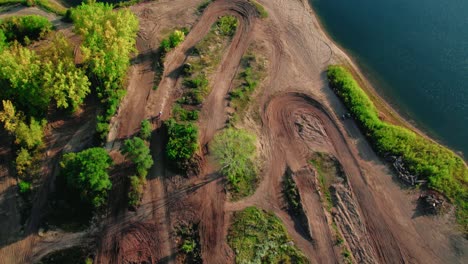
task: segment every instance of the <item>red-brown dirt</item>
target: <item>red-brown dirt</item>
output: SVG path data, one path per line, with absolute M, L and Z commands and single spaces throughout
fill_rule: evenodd
M 188 178 L 173 173 L 164 161 L 165 132 L 160 128 L 161 122 L 155 122 L 151 146 L 155 165 L 149 173 L 142 204 L 134 213 L 125 209 L 125 199 L 116 196 L 125 196 L 125 184 L 117 185 L 112 192 L 107 217 L 100 222 L 96 230 L 88 230 L 89 234 L 95 234 L 97 244 L 95 263 L 175 263 L 178 252 L 174 238 L 174 227 L 181 222 L 199 223 L 200 241 L 204 263 L 233 263 L 235 255 L 226 243 L 226 237 L 232 212 L 254 205 L 273 212 L 283 221 L 289 234 L 295 243 L 313 263 L 336 263 L 342 261 L 340 249 L 336 248 L 330 221 L 333 216 L 353 254 L 353 259 L 360 263 L 462 263 L 466 259 L 468 246 L 466 241 L 452 226 L 451 218 L 418 216 L 414 204 L 417 195 L 403 190 L 386 167 L 374 153 L 352 119 L 340 122 L 337 117 L 346 110 L 327 86 L 324 74 L 327 64 L 334 62 L 347 62 L 348 58 L 324 35 L 306 1 L 276 0 L 260 1 L 269 13 L 269 18 L 261 20 L 248 0 L 218 0 L 211 4 L 198 19 L 193 13 L 201 1 L 174 0 L 139 4 L 131 8 L 140 19 L 140 30 L 137 42 L 139 54 L 134 60 L 128 76 L 128 92 L 112 122 L 107 146 L 117 161 L 124 161 L 117 153 L 121 140 L 135 134 L 142 119 L 155 117 L 159 111 L 163 111 L 162 119 L 168 119 L 176 90 L 180 87 L 179 68 L 186 61 L 188 51 L 202 39 L 220 15 L 233 14 L 239 19 L 239 26 L 217 70 L 210 79 L 212 90 L 203 105 L 199 123 L 201 148 L 198 153 L 201 157 L 201 174 Z M 228 202 L 222 176 L 216 173 L 216 167 L 204 154 L 205 147 L 217 131 L 223 128 L 227 117 L 227 96 L 238 69 L 241 57 L 251 42 L 263 44 L 268 62 L 267 77 L 261 85 L 259 94 L 252 102 L 251 111 L 259 112 L 260 120 L 247 119 L 242 125 L 256 132 L 263 166 L 259 185 L 254 195 L 236 202 Z M 317 192 L 316 173 L 308 164 L 311 152 L 325 152 L 335 157 L 342 166 L 347 182 L 334 185 L 334 194 L 337 201 L 332 217 L 326 212 Z M 164 33 L 177 27 L 194 25 L 185 41 L 166 56 L 163 77 L 156 91 L 152 90 L 154 75 L 152 67 L 155 52 Z M 312 241 L 296 224 L 296 219 L 285 210 L 281 181 L 287 166 L 292 170 L 300 193 Z M 32 235 L 0 249 L 0 260 L 10 263 L 26 263 L 46 254 L 45 241 L 37 239 L 32 229 Z M 63 235 L 54 240 L 52 250 L 59 250 L 61 242 L 72 241 L 63 247 L 87 241 L 84 234 L 74 237 Z M 116 170 L 112 180 L 122 182 L 127 177 L 125 170 Z M 23 256 L 15 260 L 13 253 Z M 0 153 L 8 156 L 8 149 Z

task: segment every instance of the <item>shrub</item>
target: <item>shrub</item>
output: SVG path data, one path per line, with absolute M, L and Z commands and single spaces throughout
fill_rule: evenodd
M 15 143 L 28 149 L 33 149 L 43 145 L 43 128 L 45 124 L 44 122 L 40 123 L 33 118 L 31 118 L 29 125 L 24 122 L 19 122 L 19 123 L 15 131 L 15 137 L 16 135 Z
M 327 75 L 331 86 L 357 120 L 372 144 L 375 150 L 382 155 L 390 155 L 401 156 L 405 165 L 410 172 L 420 177 L 428 180 L 428 186 L 444 194 L 457 205 L 457 218 L 459 222 L 468 233 L 468 169 L 464 161 L 448 149 L 421 136 L 406 128 L 387 123 L 379 119 L 378 112 L 373 103 L 347 70 L 341 66 L 329 66 Z
M 31 188 L 31 183 L 30 183 L 26 181 L 19 181 L 18 185 L 19 189 L 19 191 L 21 194 L 25 194 L 30 192 Z
M 294 244 L 289 243 L 291 240 L 281 220 L 272 213 L 268 213 L 255 207 L 249 207 L 241 211 L 235 213 L 228 235 L 228 243 L 236 254 L 235 263 L 309 263 L 305 257 Z
M 107 197 L 107 193 L 111 188 L 112 185 L 108 173 L 108 169 L 112 164 L 112 160 L 106 150 L 102 148 L 92 148 L 76 153 L 68 153 L 63 156 L 60 165 L 62 169 L 61 176 L 65 178 L 68 187 L 78 191 L 82 200 L 91 204 L 96 208 L 105 204 Z
M 145 140 L 149 140 L 151 136 L 152 130 L 150 122 L 146 119 L 141 122 L 140 137 Z
M 226 36 L 233 36 L 236 31 L 238 25 L 238 21 L 236 17 L 231 15 L 226 15 L 228 16 L 223 16 L 218 20 L 217 25 L 217 29 L 220 34 Z
M 182 164 L 190 159 L 198 148 L 198 128 L 194 124 L 188 123 L 177 123 L 174 119 L 170 119 L 165 122 L 168 129 L 168 133 L 169 139 L 166 148 L 166 152 L 167 156 L 170 160 L 179 164 Z
M 143 187 L 145 183 L 145 180 L 137 176 L 131 176 L 130 179 L 130 189 L 128 194 L 129 204 L 130 206 L 135 207 L 139 206 L 141 199 L 143 195 Z
M 215 0 L 206 0 L 202 2 L 197 8 L 197 10 L 198 14 L 204 13 L 202 12 L 207 8 L 209 4 L 213 2 Z
M 221 171 L 227 178 L 229 186 L 229 190 L 232 191 L 235 198 L 244 197 L 253 193 L 255 187 L 257 175 L 257 169 L 255 165 L 256 148 L 255 143 L 256 139 L 255 136 L 244 130 L 232 128 L 228 128 L 215 136 L 210 146 L 210 150 L 215 158 L 221 166 Z
M 19 151 L 15 161 L 16 167 L 16 171 L 19 176 L 21 176 L 25 174 L 25 173 L 31 165 L 32 163 L 32 158 L 28 150 L 24 148 L 21 148 L 20 151 Z
M 187 110 L 180 106 L 180 104 L 175 104 L 173 108 L 173 114 L 174 118 L 178 121 L 194 121 L 198 120 L 199 116 L 199 111 L 197 110 Z
M 149 170 L 153 164 L 153 160 L 149 148 L 141 138 L 135 137 L 136 138 L 126 140 L 123 145 L 121 149 L 122 154 L 126 155 L 131 161 L 135 164 L 137 172 L 142 178 L 145 178 Z
M 39 39 L 51 31 L 53 27 L 52 23 L 45 18 L 37 15 L 29 15 L 27 16 L 15 16 L 4 19 L 0 21 L 0 29 L 2 29 L 5 35 L 7 42 L 17 41 L 23 44 L 27 44 L 25 40 L 37 40 Z
M 162 50 L 166 53 L 168 52 L 179 45 L 179 44 L 183 42 L 185 38 L 185 34 L 183 31 L 179 30 L 175 30 L 168 36 L 169 37 L 162 40 L 160 46 Z

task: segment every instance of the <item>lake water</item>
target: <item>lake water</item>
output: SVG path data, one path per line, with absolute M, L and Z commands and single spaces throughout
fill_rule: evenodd
M 351 55 L 380 94 L 389 102 L 405 117 L 413 121 L 420 128 L 436 139 L 457 151 L 463 151 L 466 160 L 468 155 L 468 0 L 310 0 L 323 25 L 332 38 Z

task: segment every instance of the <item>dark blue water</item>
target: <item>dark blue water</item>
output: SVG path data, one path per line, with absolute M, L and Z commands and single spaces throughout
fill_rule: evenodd
M 333 39 L 351 55 L 380 94 L 386 99 L 404 116 L 414 121 L 416 125 L 441 142 L 458 151 L 463 151 L 466 160 L 468 153 L 468 0 L 310 0 L 322 23 Z

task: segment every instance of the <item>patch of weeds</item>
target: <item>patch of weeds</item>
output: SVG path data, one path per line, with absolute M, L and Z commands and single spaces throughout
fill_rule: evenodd
M 304 255 L 293 243 L 280 219 L 273 214 L 266 212 L 255 207 L 249 207 L 241 211 L 235 213 L 232 222 L 228 235 L 228 243 L 236 255 L 235 263 L 309 263 Z
M 250 1 L 255 7 L 261 18 L 266 18 L 268 17 L 268 13 L 265 9 L 261 4 L 254 0 L 250 0 Z
M 231 15 L 225 15 L 227 16 L 223 16 L 217 21 L 216 26 L 216 31 L 220 34 L 224 36 L 233 36 L 235 33 L 238 25 L 238 21 L 236 17 Z
M 310 163 L 313 165 L 317 172 L 318 181 L 323 195 L 324 202 L 326 206 L 326 209 L 330 212 L 333 207 L 333 202 L 330 190 L 330 185 L 333 178 L 337 175 L 338 171 L 338 165 L 336 160 L 332 157 L 326 154 L 322 153 L 315 153 L 313 157 L 311 158 Z
M 251 101 L 252 95 L 255 91 L 258 86 L 265 75 L 264 59 L 260 57 L 253 55 L 253 51 L 249 51 L 241 60 L 241 69 L 237 75 L 235 82 L 235 87 L 230 93 L 230 104 L 236 111 L 241 117 L 245 111 L 247 107 Z M 235 123 L 235 120 L 231 117 L 229 121 L 231 123 Z M 237 118 L 240 118 L 238 115 Z
M 197 14 L 202 14 L 203 12 L 214 0 L 206 0 L 202 2 L 197 8 Z
M 172 111 L 173 117 L 178 121 L 197 121 L 199 117 L 199 111 L 197 110 L 187 110 L 184 108 L 179 104 L 175 104 Z
M 198 224 L 189 223 L 191 224 L 184 224 L 177 227 L 176 233 L 179 241 L 178 245 L 179 249 L 179 253 L 183 254 L 183 263 L 202 263 L 201 253 L 200 236 L 199 238 Z
M 288 168 L 287 168 L 283 181 L 283 193 L 285 197 L 288 204 L 288 208 L 291 213 L 295 215 L 299 215 L 303 213 L 303 209 L 302 207 L 300 195 L 295 182 L 293 178 L 292 177 L 292 171 Z

